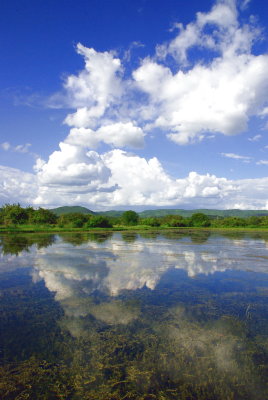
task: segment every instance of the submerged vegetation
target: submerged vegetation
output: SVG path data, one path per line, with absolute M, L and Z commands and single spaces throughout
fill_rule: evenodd
M 5 230 L 13 230 L 20 229 L 37 231 L 38 230 L 90 230 L 93 228 L 112 228 L 116 229 L 137 228 L 141 229 L 156 228 L 158 229 L 171 228 L 259 228 L 268 229 L 268 215 L 255 215 L 246 217 L 209 215 L 199 212 L 194 213 L 188 217 L 172 214 L 159 217 L 143 217 L 134 211 L 130 210 L 123 212 L 117 216 L 113 216 L 89 213 L 85 213 L 84 208 L 81 212 L 75 211 L 80 208 L 74 208 L 74 212 L 67 212 L 66 207 L 61 214 L 57 214 L 51 210 L 42 208 L 36 209 L 29 207 L 24 208 L 17 204 L 6 204 L 0 210 L 0 229 Z
M 153 400 L 262 400 L 268 398 L 268 345 L 267 274 L 247 271 L 227 271 L 221 274 L 203 274 L 190 278 L 184 270 L 174 268 L 166 258 L 167 254 L 159 261 L 160 271 L 167 267 L 153 288 L 144 286 L 130 287 L 128 282 L 145 278 L 151 282 L 150 268 L 154 270 L 160 253 L 153 258 L 156 248 L 160 249 L 164 238 L 170 257 L 175 257 L 177 263 L 182 264 L 182 253 L 178 244 L 185 245 L 187 261 L 191 261 L 191 245 L 203 251 L 204 261 L 214 257 L 210 251 L 213 241 L 206 247 L 202 247 L 212 236 L 236 239 L 235 244 L 258 243 L 267 239 L 267 234 L 258 232 L 226 232 L 221 235 L 202 230 L 192 231 L 187 242 L 188 233 L 176 230 L 166 230 L 161 233 L 146 231 L 139 234 L 132 232 L 115 233 L 111 232 L 94 233 L 84 232 L 52 234 L 0 234 L 0 245 L 2 252 L 0 311 L 0 398 L 4 400 L 36 399 L 41 400 Z M 113 267 L 112 281 L 116 287 L 120 287 L 120 282 L 125 282 L 120 291 L 111 293 L 103 283 Z M 262 251 L 253 252 L 252 262 L 261 262 Z M 135 271 L 139 262 L 144 268 Z M 121 274 L 126 270 L 126 282 Z M 235 261 L 242 259 L 239 252 Z M 151 252 L 146 252 L 146 245 L 150 247 Z M 222 242 L 217 242 L 220 248 L 224 247 Z M 131 267 L 125 265 L 126 259 Z M 261 249 L 266 249 L 263 242 Z

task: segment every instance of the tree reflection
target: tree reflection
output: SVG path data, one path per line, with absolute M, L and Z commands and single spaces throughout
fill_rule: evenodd
M 29 234 L 25 235 L 10 234 L 6 235 L 0 236 L 0 245 L 2 249 L 2 253 L 5 255 L 11 254 L 13 255 L 17 255 L 23 251 L 29 252 L 30 248 L 34 245 L 36 245 L 38 249 L 47 247 L 51 245 L 55 242 L 55 235 L 41 234 Z
M 122 232 L 121 235 L 123 241 L 127 243 L 131 243 L 135 242 L 138 236 L 136 233 L 128 232 Z

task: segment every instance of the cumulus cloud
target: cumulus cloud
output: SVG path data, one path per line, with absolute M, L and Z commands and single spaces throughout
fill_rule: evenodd
M 38 159 L 35 165 L 39 187 L 39 194 L 34 200 L 34 204 L 57 204 L 62 201 L 69 201 L 86 203 L 90 202 L 90 196 L 92 192 L 116 190 L 115 188 L 106 185 L 111 174 L 110 170 L 104 163 L 100 155 L 94 151 L 88 151 L 85 147 L 68 144 L 63 142 L 59 144 L 60 150 L 55 152 L 50 155 L 48 162 Z
M 148 102 L 153 106 L 149 128 L 158 127 L 168 131 L 167 137 L 178 144 L 186 144 L 203 139 L 206 134 L 219 132 L 228 135 L 238 134 L 246 130 L 249 118 L 257 113 L 265 100 L 265 92 L 268 86 L 268 80 L 265 72 L 268 66 L 268 56 L 255 56 L 244 54 L 218 57 L 209 65 L 196 64 L 192 69 L 186 71 L 180 70 L 174 74 L 166 67 L 151 60 L 145 60 L 141 66 L 132 74 L 140 90 L 148 94 L 149 98 Z
M 212 175 L 206 175 L 202 176 L 192 171 L 187 178 L 181 179 L 172 179 L 164 170 L 159 160 L 155 157 L 149 160 L 118 150 L 114 150 L 103 155 L 103 159 L 105 163 L 111 171 L 110 185 L 117 183 L 119 187 L 115 192 L 110 194 L 111 202 L 115 205 L 125 204 L 140 205 L 152 205 L 156 204 L 160 205 L 185 204 L 192 201 L 189 199 L 206 197 L 208 199 L 227 195 L 232 189 L 232 185 L 228 183 L 226 179 L 222 178 L 218 178 Z M 222 190 L 225 186 L 225 195 Z
M 179 31 L 172 40 L 157 47 L 155 56 L 145 58 L 131 74 L 125 75 L 123 62 L 114 51 L 100 52 L 78 43 L 76 52 L 84 58 L 85 66 L 79 73 L 68 76 L 64 82 L 63 92 L 50 97 L 50 106 L 57 107 L 63 105 L 73 109 L 64 120 L 71 129 L 65 140 L 59 144 L 59 150 L 53 152 L 47 160 L 37 159 L 34 168 L 36 175 L 32 181 L 36 186 L 30 195 L 36 205 L 85 204 L 94 209 L 127 206 L 172 206 L 234 208 L 267 208 L 267 178 L 251 180 L 230 180 L 210 174 L 201 175 L 191 171 L 188 176 L 175 179 L 170 177 L 156 157 L 147 159 L 129 153 L 121 148 L 139 148 L 143 146 L 148 133 L 164 135 L 173 142 L 180 145 L 190 144 L 218 134 L 233 135 L 246 131 L 251 117 L 268 118 L 268 74 L 268 55 L 254 55 L 253 46 L 261 34 L 252 19 L 247 23 L 240 21 L 237 3 L 233 0 L 220 0 L 206 13 L 197 13 L 195 20 L 184 27 L 180 22 L 174 26 Z M 226 157 L 248 162 L 252 158 L 232 153 L 221 153 Z M 93 151 L 102 142 L 113 149 L 102 154 Z M 0 146 L 7 151 L 11 148 L 7 141 Z M 15 151 L 27 151 L 27 147 L 17 146 Z M 28 179 L 22 172 L 20 186 Z M 255 135 L 251 140 L 258 141 L 261 135 Z M 191 49 L 195 49 L 195 60 L 191 56 Z M 4 197 L 9 192 L 3 189 Z
M 72 128 L 65 142 L 76 145 L 93 148 L 97 147 L 100 141 L 109 144 L 113 146 L 122 147 L 129 146 L 127 147 L 139 148 L 143 147 L 144 141 L 144 134 L 141 128 L 136 126 L 131 122 L 123 123 L 119 122 L 111 124 L 104 125 L 98 129 L 99 130 L 94 131 L 89 128 Z
M 43 165 L 37 175 L 41 186 L 37 196 L 34 201 L 35 204 L 84 204 L 96 209 L 125 206 L 172 206 L 226 208 L 267 208 L 267 187 L 268 178 L 245 180 L 229 180 L 208 174 L 202 175 L 191 171 L 188 176 L 178 179 L 171 178 L 166 172 L 157 158 L 146 159 L 118 149 L 110 151 L 101 155 L 95 152 L 87 152 L 77 146 L 62 144 L 60 152 L 54 152 L 47 164 Z M 63 166 L 61 158 L 67 161 Z M 69 159 L 64 153 L 69 151 Z M 83 150 L 84 162 L 81 164 Z
M 0 204 L 11 203 L 17 203 L 18 199 L 22 204 L 31 204 L 38 191 L 38 186 L 36 176 L 33 174 L 24 172 L 18 169 L 2 166 L 0 166 Z
M 148 58 L 144 60 L 139 68 L 133 72 L 133 77 L 139 89 L 148 95 L 148 101 L 145 110 L 151 109 L 150 122 L 146 128 L 159 127 L 168 132 L 167 137 L 176 143 L 181 145 L 201 140 L 209 133 L 222 133 L 226 135 L 234 135 L 247 130 L 248 121 L 250 117 L 259 113 L 267 100 L 266 94 L 268 85 L 266 72 L 268 65 L 268 59 L 266 55 L 255 56 L 252 52 L 252 46 L 260 33 L 258 29 L 250 24 L 239 25 L 238 14 L 235 1 L 226 0 L 217 2 L 209 13 L 197 13 L 196 20 L 185 27 L 180 23 L 175 26 L 180 30 L 175 39 L 157 48 L 158 61 Z M 200 52 L 200 60 L 193 62 L 188 59 L 188 53 L 193 47 Z M 167 56 L 172 56 L 177 63 L 177 68 L 171 70 L 165 63 Z M 210 52 L 209 62 L 207 56 L 202 58 L 204 48 Z M 206 28 L 212 28 L 208 35 Z
M 236 0 L 218 0 L 210 11 L 196 14 L 196 19 L 185 26 L 177 22 L 174 27 L 178 32 L 175 38 L 166 43 L 156 46 L 156 56 L 143 59 L 139 67 L 132 71 L 132 77 L 125 76 L 123 61 L 113 52 L 98 52 L 79 43 L 76 51 L 85 59 L 85 68 L 77 74 L 67 77 L 64 84 L 64 96 L 60 95 L 60 100 L 77 111 L 66 116 L 65 123 L 72 127 L 69 140 L 80 140 L 86 137 L 88 146 L 95 147 L 100 142 L 119 147 L 131 146 L 136 147 L 142 146 L 144 133 L 152 131 L 156 128 L 166 135 L 168 139 L 180 145 L 196 142 L 217 133 L 228 135 L 234 135 L 247 130 L 249 119 L 253 116 L 266 117 L 268 80 L 267 75 L 268 55 L 255 55 L 252 49 L 254 44 L 261 36 L 261 30 L 254 25 L 253 18 L 248 23 L 240 22 Z M 188 56 L 191 49 L 195 49 L 195 60 Z M 59 94 L 51 97 L 51 103 L 59 101 Z M 171 68 L 168 63 L 171 56 L 174 61 Z M 240 3 L 242 10 L 248 2 Z
M 64 143 L 60 143 L 60 150 L 53 153 L 47 162 L 38 159 L 36 163 L 37 175 L 18 173 L 9 174 L 2 187 L 2 198 L 9 198 L 9 196 L 17 196 L 17 186 L 25 189 L 25 193 L 20 192 L 23 199 L 27 195 L 28 202 L 38 205 L 63 205 L 70 204 L 85 205 L 95 209 L 129 206 L 183 206 L 189 208 L 201 207 L 222 208 L 241 208 L 264 209 L 268 207 L 267 198 L 268 178 L 241 180 L 230 180 L 210 174 L 201 175 L 195 172 L 190 172 L 186 177 L 175 179 L 170 177 L 164 169 L 159 160 L 155 157 L 148 160 L 133 154 L 117 149 L 101 154 L 94 151 L 89 151 L 83 147 Z
M 117 149 L 105 153 L 101 155 L 93 151 L 89 151 L 77 146 L 62 143 L 58 152 L 54 152 L 46 164 L 41 160 L 37 160 L 37 175 L 25 173 L 16 169 L 1 167 L 0 190 L 0 199 L 1 203 L 20 201 L 25 204 L 48 205 L 64 205 L 68 204 L 85 205 L 96 210 L 114 207 L 133 206 L 177 206 L 189 208 L 217 208 L 268 209 L 268 177 L 262 178 L 235 180 L 228 179 L 209 174 L 202 175 L 192 171 L 186 177 L 175 179 L 169 176 L 157 158 L 146 159 Z M 261 160 L 264 166 L 265 160 Z

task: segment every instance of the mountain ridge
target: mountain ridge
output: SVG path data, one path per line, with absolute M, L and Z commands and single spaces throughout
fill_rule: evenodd
M 145 210 L 137 213 L 140 217 L 144 218 L 155 217 L 163 217 L 167 215 L 180 215 L 183 217 L 191 217 L 191 215 L 195 213 L 200 212 L 209 216 L 214 217 L 238 217 L 263 216 L 268 216 L 268 210 L 251 210 L 229 209 L 225 210 L 215 209 L 193 209 L 189 210 L 181 209 L 153 209 L 151 210 Z M 68 213 L 77 213 L 97 215 L 103 215 L 113 217 L 119 217 L 123 214 L 124 210 L 93 211 L 85 207 L 79 206 L 64 206 L 55 208 L 49 210 L 53 212 L 57 215 L 60 215 Z

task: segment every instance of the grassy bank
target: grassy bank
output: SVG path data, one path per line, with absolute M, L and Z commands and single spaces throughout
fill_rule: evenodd
M 57 233 L 68 232 L 72 233 L 85 232 L 122 232 L 126 231 L 133 232 L 140 232 L 144 231 L 149 232 L 174 231 L 192 232 L 195 231 L 207 231 L 218 232 L 222 231 L 255 232 L 253 231 L 262 232 L 268 232 L 268 227 L 168 227 L 162 226 L 158 227 L 154 227 L 142 225 L 130 226 L 119 225 L 111 228 L 102 228 L 98 227 L 94 228 L 84 228 L 64 227 L 44 225 L 36 226 L 38 225 L 19 225 L 17 226 L 11 226 L 7 227 L 3 226 L 0 226 L 0 233 Z

